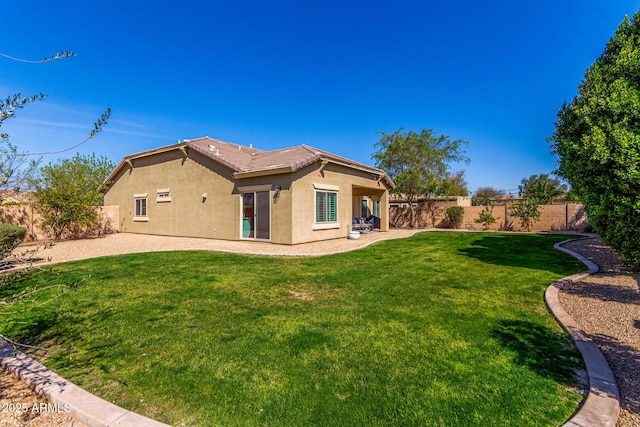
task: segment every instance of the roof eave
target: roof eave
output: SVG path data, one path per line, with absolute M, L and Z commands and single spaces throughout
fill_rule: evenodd
M 239 179 L 251 178 L 256 177 L 273 175 L 290 173 L 294 171 L 291 166 L 283 166 L 285 167 L 272 168 L 259 170 L 255 170 L 244 172 L 236 172 L 233 174 L 234 178 Z
M 347 162 L 333 158 L 329 156 L 323 156 L 321 160 L 326 161 L 343 166 L 358 170 L 369 173 L 378 177 L 378 180 L 384 180 L 389 188 L 391 189 L 395 188 L 395 185 L 385 172 L 377 168 L 371 167 L 364 165 L 353 163 Z

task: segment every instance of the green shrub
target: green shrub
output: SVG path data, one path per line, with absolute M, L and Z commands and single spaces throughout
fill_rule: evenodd
M 25 236 L 26 232 L 26 228 L 12 225 L 8 224 L 0 224 L 0 251 L 1 259 L 3 260 L 21 243 Z
M 464 215 L 464 208 L 460 206 L 453 206 L 446 209 L 446 221 L 448 228 L 456 229 L 460 227 L 462 223 Z
M 640 111 L 637 104 L 640 97 L 640 68 L 638 64 L 638 52 L 640 48 L 640 12 L 636 12 L 633 18 L 625 17 L 612 37 L 607 43 L 603 52 L 586 71 L 583 80 L 578 86 L 578 93 L 569 103 L 565 102 L 558 113 L 555 132 L 550 139 L 553 149 L 559 159 L 558 170 L 560 175 L 568 181 L 584 204 L 590 222 L 606 244 L 620 254 L 629 265 L 640 271 L 640 240 L 637 235 L 640 228 L 640 174 L 638 168 L 640 156 Z
M 474 219 L 474 223 L 482 224 L 483 230 L 488 230 L 492 224 L 496 223 L 496 219 L 493 215 L 493 205 L 486 205 L 480 213 L 479 212 L 478 218 Z
M 533 224 L 540 220 L 540 209 L 539 205 L 536 201 L 528 199 L 522 199 L 510 206 L 510 212 L 511 216 L 518 218 L 522 227 L 528 231 L 531 231 Z

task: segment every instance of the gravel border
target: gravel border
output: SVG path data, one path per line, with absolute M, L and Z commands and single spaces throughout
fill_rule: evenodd
M 558 322 L 571 336 L 576 346 L 581 353 L 586 369 L 588 380 L 588 392 L 578 411 L 565 423 L 563 427 L 582 427 L 586 426 L 609 427 L 615 427 L 620 413 L 619 392 L 614 375 L 603 354 L 593 341 L 567 312 L 560 302 L 559 293 L 561 288 L 568 283 L 576 282 L 599 270 L 598 266 L 578 253 L 560 246 L 570 241 L 564 241 L 554 245 L 555 249 L 570 254 L 587 266 L 588 271 L 571 275 L 557 281 L 545 290 L 545 301 Z
M 559 294 L 560 302 L 564 308 L 591 338 L 602 352 L 614 374 L 620 394 L 620 412 L 617 427 L 640 427 L 640 275 L 625 267 L 620 258 L 598 238 L 594 237 L 570 242 L 562 245 L 566 248 L 577 252 L 599 265 L 600 271 L 574 282 L 564 283 Z

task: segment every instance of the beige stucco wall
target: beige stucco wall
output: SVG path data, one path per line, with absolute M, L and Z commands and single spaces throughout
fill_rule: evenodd
M 133 168 L 126 164 L 105 194 L 104 205 L 119 205 L 119 228 L 121 232 L 229 239 L 239 239 L 240 202 L 234 203 L 230 197 L 234 189 L 230 170 L 210 160 L 196 152 L 190 151 L 187 159 L 179 149 L 155 155 L 133 160 Z M 147 194 L 147 221 L 134 220 L 134 194 Z M 170 189 L 171 201 L 157 202 L 157 190 Z
M 381 198 L 381 231 L 388 231 L 388 193 L 384 185 L 373 174 L 330 163 L 323 165 L 319 161 L 292 173 L 235 179 L 230 169 L 192 150 L 187 150 L 188 158 L 179 149 L 133 160 L 133 168 L 125 165 L 105 195 L 105 205 L 119 205 L 119 229 L 123 232 L 199 237 L 232 240 L 241 240 L 241 203 L 242 191 L 270 189 L 271 243 L 292 244 L 336 238 L 346 238 L 353 218 L 352 200 L 354 196 L 362 195 Z M 315 225 L 315 188 L 322 185 L 338 189 L 338 223 L 329 225 Z M 148 221 L 134 220 L 134 195 L 147 193 Z M 170 189 L 171 202 L 156 202 L 157 190 Z M 278 196 L 275 191 L 276 187 L 281 187 Z
M 278 174 L 251 178 L 246 178 L 241 180 L 237 180 L 230 201 L 238 206 L 238 217 L 240 213 L 242 192 L 247 190 L 269 188 L 270 194 L 270 217 L 271 227 L 270 231 L 272 243 L 285 244 L 292 244 L 293 240 L 292 231 L 292 208 L 291 210 L 292 198 L 291 184 L 292 174 Z M 276 197 L 275 187 L 280 187 L 280 191 Z M 239 233 L 236 239 L 240 238 Z
M 337 238 L 345 238 L 351 229 L 352 219 L 361 215 L 359 209 L 354 213 L 353 204 L 354 197 L 365 196 L 377 197 L 381 199 L 381 231 L 387 231 L 389 227 L 388 210 L 388 193 L 383 183 L 370 173 L 351 169 L 340 165 L 330 163 L 325 165 L 316 163 L 294 173 L 292 207 L 293 215 L 293 244 Z M 315 223 L 315 190 L 330 189 L 337 189 L 338 195 L 338 222 L 334 224 L 321 225 Z

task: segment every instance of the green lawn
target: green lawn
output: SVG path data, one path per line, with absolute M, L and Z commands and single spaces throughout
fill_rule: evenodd
M 359 251 L 329 256 L 293 258 L 237 255 L 202 251 L 137 254 L 68 263 L 56 266 L 57 276 L 37 274 L 22 286 L 76 281 L 91 275 L 74 290 L 20 318 L 38 323 L 1 325 L 0 333 L 51 348 L 39 358 L 63 376 L 107 400 L 160 421 L 176 425 L 361 426 L 417 425 L 424 426 L 549 426 L 562 424 L 576 409 L 581 397 L 574 391 L 572 369 L 580 364 L 578 354 L 544 305 L 543 290 L 556 279 L 585 269 L 576 260 L 551 248 L 566 237 L 554 235 L 434 232 L 418 234 L 408 239 L 381 242 Z

